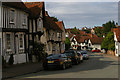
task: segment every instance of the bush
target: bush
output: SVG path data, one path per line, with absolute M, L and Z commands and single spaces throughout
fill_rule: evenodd
M 45 45 L 44 44 L 35 42 L 34 45 L 34 49 L 32 51 L 32 55 L 35 55 L 39 63 L 42 59 L 43 60 L 46 58 L 47 54 L 44 49 L 45 47 Z
M 12 55 L 11 53 L 9 60 L 9 65 L 13 65 L 14 61 L 13 53 Z

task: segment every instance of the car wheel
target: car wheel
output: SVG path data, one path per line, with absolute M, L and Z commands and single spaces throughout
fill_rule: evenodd
M 66 67 L 65 63 L 63 63 L 62 68 L 64 71 L 66 68 Z
M 80 61 L 83 63 L 83 60 Z
M 44 70 L 48 70 L 48 67 L 44 67 Z

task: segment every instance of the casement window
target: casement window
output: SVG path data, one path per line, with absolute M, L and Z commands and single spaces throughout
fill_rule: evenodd
M 20 46 L 19 44 L 20 49 L 23 49 L 23 43 L 24 39 L 23 36 L 25 35 L 21 34 L 19 36 L 19 42 Z
M 11 47 L 11 43 L 10 36 L 11 38 L 10 34 L 6 34 L 6 46 L 7 50 L 10 50 L 11 49 L 10 45 Z
M 42 25 L 41 27 L 42 23 L 42 20 L 40 18 L 38 24 L 40 30 L 42 29 Z
M 16 10 L 12 9 L 10 11 L 10 23 L 14 23 L 15 21 L 15 11 Z
M 23 14 L 23 24 L 26 25 L 26 16 L 27 15 Z

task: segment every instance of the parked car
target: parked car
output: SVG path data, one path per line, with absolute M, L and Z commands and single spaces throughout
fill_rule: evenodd
M 69 57 L 72 61 L 73 64 L 79 64 L 80 62 L 80 56 L 78 56 L 77 52 L 73 50 L 69 50 L 71 51 L 65 51 L 64 54 Z
M 101 52 L 101 50 L 97 49 L 93 50 L 91 51 L 93 52 Z
M 72 66 L 72 62 L 70 58 L 69 58 L 64 54 L 51 54 L 53 55 L 49 55 L 43 63 L 43 65 L 44 69 L 55 68 L 65 69 Z
M 83 56 L 80 51 L 77 51 L 78 56 L 80 56 L 80 62 L 83 62 Z
M 82 56 L 83 54 L 83 59 L 89 59 L 89 54 L 88 56 L 87 51 L 81 51 Z

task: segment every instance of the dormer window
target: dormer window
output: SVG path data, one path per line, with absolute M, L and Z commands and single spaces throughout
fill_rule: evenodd
M 15 21 L 15 11 L 16 10 L 12 9 L 10 11 L 10 23 L 14 23 Z

